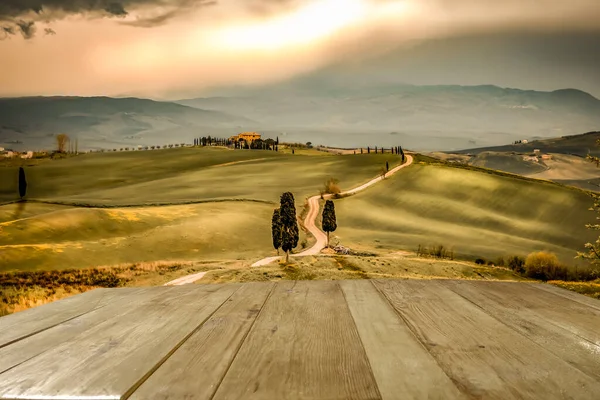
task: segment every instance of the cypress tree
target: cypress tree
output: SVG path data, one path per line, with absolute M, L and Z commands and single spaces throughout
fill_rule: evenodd
M 331 200 L 326 200 L 323 211 L 322 216 L 322 226 L 323 230 L 327 233 L 327 247 L 329 247 L 329 236 L 330 232 L 334 232 L 337 228 L 336 218 L 335 211 L 334 202 Z
M 281 249 L 282 239 L 282 229 L 280 215 L 280 209 L 274 209 L 272 219 L 272 240 L 273 246 L 277 251 L 278 256 L 280 247 Z
M 19 167 L 19 194 L 22 200 L 26 195 L 27 183 L 23 167 Z
M 386 171 L 389 171 L 389 164 L 386 160 Z
M 281 239 L 281 249 L 286 252 L 286 264 L 289 260 L 289 252 L 297 246 L 299 238 L 299 230 L 296 217 L 296 213 L 294 196 L 290 191 L 282 194 L 280 202 Z

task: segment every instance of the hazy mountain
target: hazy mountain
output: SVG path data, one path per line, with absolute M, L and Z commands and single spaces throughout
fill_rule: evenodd
M 220 135 L 238 131 L 241 125 L 252 123 L 248 119 L 218 111 L 208 111 L 167 102 L 159 102 L 145 99 L 133 98 L 81 97 L 30 97 L 28 98 L 8 98 L 0 99 L 0 146 L 20 150 L 50 148 L 54 146 L 54 136 L 59 133 L 67 133 L 73 138 L 78 137 L 80 149 L 97 147 L 106 148 L 120 146 L 152 145 L 184 142 L 191 142 L 193 137 L 210 134 Z
M 340 146 L 392 145 L 400 143 L 415 149 L 456 149 L 481 145 L 495 145 L 532 137 L 553 137 L 597 129 L 600 125 L 600 100 L 580 90 L 568 89 L 547 92 L 506 89 L 495 86 L 420 86 L 356 81 L 348 85 L 348 76 L 309 75 L 286 83 L 252 88 L 235 88 L 222 92 L 228 95 L 182 100 L 177 103 L 209 110 L 236 113 L 258 121 L 261 129 L 285 132 L 290 140 L 307 141 Z
M 455 152 L 461 154 L 469 154 L 476 155 L 487 152 L 506 153 L 532 153 L 536 148 L 543 153 L 553 153 L 574 155 L 585 158 L 588 154 L 596 156 L 600 156 L 600 147 L 598 143 L 600 140 L 600 131 L 593 131 L 587 133 L 576 135 L 571 135 L 555 138 L 534 140 L 527 143 L 512 144 L 500 146 L 478 148 L 462 150 Z

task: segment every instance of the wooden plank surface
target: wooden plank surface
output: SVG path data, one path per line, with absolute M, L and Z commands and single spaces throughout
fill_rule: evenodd
M 0 374 L 13 367 L 80 335 L 87 335 L 87 331 L 97 325 L 100 321 L 104 321 L 121 316 L 126 313 L 134 311 L 136 307 L 140 307 L 146 304 L 155 297 L 164 295 L 162 291 L 152 290 L 134 291 L 118 291 L 120 297 L 114 297 L 109 306 L 97 308 L 84 314 L 25 338 L 0 349 Z
M 600 310 L 569 299 L 551 292 L 543 290 L 538 290 L 537 287 L 529 285 L 522 287 L 518 284 L 506 282 L 496 282 L 495 284 L 486 286 L 495 292 L 506 298 L 506 301 L 517 300 L 513 304 L 521 309 L 534 311 L 554 324 L 590 342 L 600 344 Z
M 0 398 L 19 398 L 50 395 L 56 398 L 76 396 L 107 396 L 113 398 L 125 397 L 171 354 L 177 347 L 238 289 L 239 285 L 189 285 L 181 287 L 163 287 L 146 289 L 165 294 L 142 306 L 118 317 L 103 321 L 82 335 L 61 344 L 1 374 L 0 385 Z
M 0 320 L 0 348 L 28 336 L 44 330 L 68 320 L 109 304 L 113 299 L 134 294 L 140 290 L 139 288 L 121 288 L 117 289 L 96 289 L 48 304 L 41 307 L 37 307 L 1 317 Z
M 380 392 L 383 399 L 458 399 L 464 397 L 440 367 L 435 360 L 418 340 L 388 302 L 380 294 L 370 280 L 351 280 L 339 282 L 344 294 L 369 360 Z
M 275 283 L 268 283 L 248 283 L 243 286 L 214 314 L 155 372 L 131 395 L 130 400 L 157 399 L 210 399 L 215 392 L 262 307 Z
M 600 343 L 597 344 L 584 339 L 556 324 L 556 319 L 560 317 L 555 314 L 551 319 L 539 312 L 541 306 L 531 307 L 530 302 L 535 301 L 538 295 L 537 290 L 533 287 L 519 283 L 509 283 L 474 281 L 448 281 L 440 282 L 451 290 L 469 300 L 500 321 L 581 371 L 600 381 Z M 570 302 L 565 298 L 560 297 L 549 303 L 544 303 L 546 308 L 552 309 L 562 302 Z M 600 317 L 591 319 L 600 331 Z M 525 301 L 523 297 L 529 297 L 531 301 Z
M 585 296 L 578 293 L 573 292 L 566 289 L 560 288 L 550 284 L 534 283 L 527 283 L 531 286 L 536 288 L 536 289 L 545 291 L 565 298 L 579 303 L 585 306 L 594 308 L 600 311 L 600 300 Z
M 416 281 L 375 281 L 376 286 L 382 291 L 393 306 L 403 317 L 411 329 L 461 391 L 469 397 L 491 399 L 597 399 L 600 392 L 600 383 L 497 320 L 472 303 L 435 281 Z
M 378 399 L 380 396 L 357 331 L 338 283 L 334 281 L 302 281 L 294 282 L 280 281 L 277 285 L 262 310 L 217 391 L 213 399 L 329 399 Z

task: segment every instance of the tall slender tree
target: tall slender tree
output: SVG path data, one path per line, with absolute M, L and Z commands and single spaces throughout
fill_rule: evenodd
M 27 184 L 24 168 L 20 166 L 19 171 L 19 194 L 22 200 L 24 198 L 26 194 Z
M 336 218 L 335 211 L 334 202 L 331 200 L 326 200 L 323 211 L 322 216 L 322 225 L 323 231 L 327 232 L 327 247 L 329 247 L 330 239 L 330 232 L 334 232 L 337 228 Z
M 272 217 L 272 240 L 273 246 L 277 251 L 278 256 L 279 254 L 279 250 L 282 244 L 282 228 L 280 214 L 280 209 L 274 209 Z
M 299 230 L 297 222 L 295 204 L 294 195 L 290 192 L 286 192 L 281 195 L 280 206 L 281 236 L 281 249 L 286 252 L 286 264 L 289 260 L 289 254 L 291 250 L 297 246 L 299 238 Z

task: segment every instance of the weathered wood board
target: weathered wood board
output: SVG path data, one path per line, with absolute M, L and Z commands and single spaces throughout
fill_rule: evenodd
M 371 399 L 380 398 L 368 361 L 341 290 L 335 281 L 288 282 L 278 283 L 239 351 L 216 394 L 214 399 Z
M 0 399 L 257 399 L 544 399 L 597 399 L 600 392 L 600 302 L 547 285 L 524 283 L 436 280 L 354 280 L 350 281 L 286 281 L 240 284 L 200 285 L 97 290 L 0 319 Z
M 490 399 L 518 399 L 522 398 L 545 399 L 575 398 L 580 399 L 597 399 L 600 392 L 600 382 L 582 372 L 529 339 L 519 334 L 473 303 L 460 296 L 436 281 L 379 281 L 375 282 L 393 306 L 403 317 L 411 329 L 461 391 L 470 397 Z

